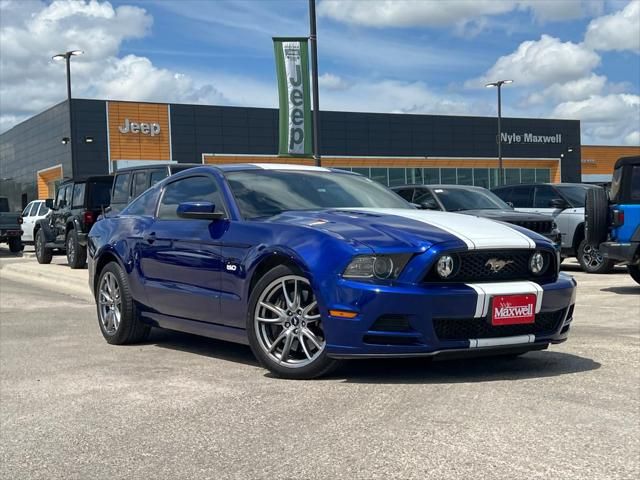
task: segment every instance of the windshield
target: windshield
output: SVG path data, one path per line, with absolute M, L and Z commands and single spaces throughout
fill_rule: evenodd
M 294 211 L 339 208 L 410 208 L 409 204 L 400 197 L 374 181 L 358 175 L 328 172 L 303 171 L 249 170 L 227 173 L 227 180 L 243 217 L 249 219 L 273 216 L 285 211 Z
M 594 188 L 589 186 L 581 185 L 556 185 L 556 187 L 562 194 L 569 203 L 574 207 L 584 207 L 585 205 L 586 192 L 588 188 Z
M 488 191 L 472 189 L 448 188 L 433 188 L 433 191 L 443 205 L 446 211 L 459 211 L 479 209 L 491 209 L 510 210 L 511 207 L 494 194 Z

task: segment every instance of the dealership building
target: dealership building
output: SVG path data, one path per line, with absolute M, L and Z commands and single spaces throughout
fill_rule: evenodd
M 313 163 L 307 158 L 278 157 L 278 109 L 73 99 L 70 104 L 65 101 L 15 126 L 0 136 L 0 176 L 3 196 L 9 196 L 12 209 L 17 210 L 33 199 L 53 197 L 58 184 L 65 179 L 107 174 L 117 169 L 147 162 L 169 162 L 213 164 L 239 162 Z M 498 181 L 497 138 L 497 118 L 487 117 L 365 113 L 320 111 L 320 140 L 323 166 L 343 168 L 367 175 L 375 180 L 390 186 L 408 183 L 454 183 L 494 187 Z M 504 118 L 502 122 L 502 152 L 506 183 L 545 182 L 580 182 L 585 165 L 581 156 L 580 122 L 575 120 Z

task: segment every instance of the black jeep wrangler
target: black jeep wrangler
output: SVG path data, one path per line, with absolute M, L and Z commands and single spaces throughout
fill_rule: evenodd
M 54 253 L 66 253 L 69 266 L 73 269 L 85 268 L 86 260 L 87 235 L 98 217 L 110 203 L 110 197 L 113 180 L 113 176 L 95 176 L 79 181 L 67 181 L 61 184 L 57 193 L 55 202 L 51 199 L 46 199 L 46 204 L 52 211 L 48 217 L 37 222 L 34 228 L 35 247 L 37 260 L 41 264 L 49 264 Z

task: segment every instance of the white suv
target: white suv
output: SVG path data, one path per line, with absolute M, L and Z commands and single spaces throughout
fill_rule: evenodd
M 576 256 L 584 272 L 591 273 L 608 273 L 612 270 L 615 263 L 604 258 L 598 250 L 585 241 L 584 227 L 585 217 L 585 199 L 587 188 L 601 188 L 593 185 L 564 183 L 565 184 L 532 184 L 510 185 L 499 187 L 492 190 L 496 195 L 519 211 L 530 212 L 552 215 L 562 236 L 561 253 L 563 258 Z

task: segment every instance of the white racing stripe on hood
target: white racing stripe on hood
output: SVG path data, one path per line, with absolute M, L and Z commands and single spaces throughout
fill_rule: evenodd
M 356 208 L 347 210 L 386 215 L 393 215 L 417 221 L 438 228 L 451 234 L 463 241 L 470 250 L 478 249 L 535 248 L 535 242 L 527 236 L 504 224 L 483 218 L 467 215 L 445 212 L 404 209 L 386 209 Z

